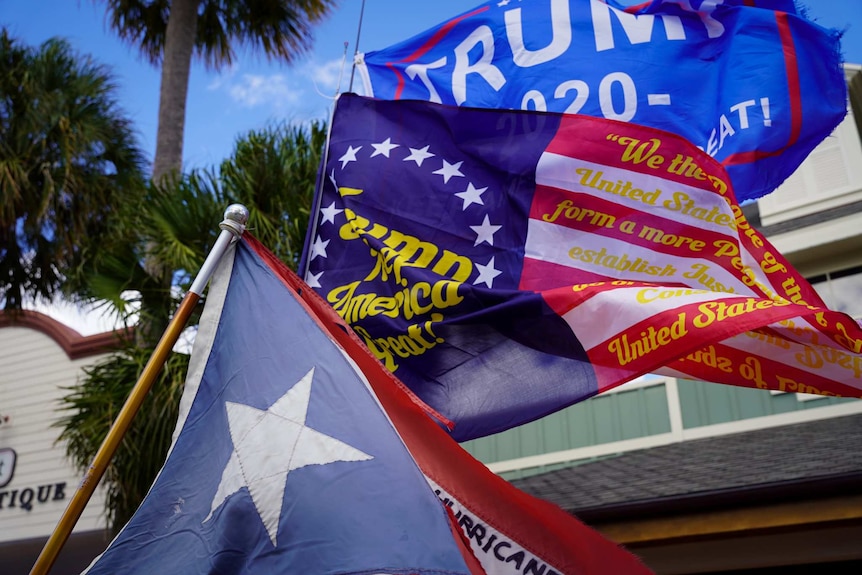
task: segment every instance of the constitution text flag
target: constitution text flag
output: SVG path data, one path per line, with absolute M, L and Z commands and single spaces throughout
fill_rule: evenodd
M 511 2 L 490 1 L 391 47 L 366 53 L 357 59 L 366 95 L 386 99 L 418 99 L 453 105 L 579 113 L 651 126 L 684 136 L 726 166 L 740 201 L 766 195 L 786 179 L 821 140 L 830 134 L 846 112 L 846 88 L 840 64 L 839 33 L 821 28 L 798 13 L 793 0 L 652 0 L 628 9 L 614 0 L 538 0 Z
M 862 394 L 862 330 L 850 316 L 828 310 L 814 290 L 745 218 L 722 166 L 679 136 L 633 124 L 575 115 L 454 107 L 415 101 L 385 101 L 344 94 L 337 102 L 314 236 L 307 254 L 309 283 L 348 321 L 378 358 L 425 401 L 455 423 L 453 436 L 464 441 L 528 422 L 650 371 L 756 388 L 858 397 Z
M 225 257 L 213 280 L 196 340 L 173 443 L 164 467 L 138 511 L 87 574 L 118 573 L 244 574 L 305 573 L 338 575 L 415 574 L 429 575 L 614 573 L 638 575 L 650 573 L 638 559 L 555 507 L 520 492 L 473 459 L 426 414 L 427 410 L 378 362 L 321 299 L 248 234 Z

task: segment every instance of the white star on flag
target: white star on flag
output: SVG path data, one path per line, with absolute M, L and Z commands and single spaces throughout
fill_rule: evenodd
M 305 280 L 307 285 L 312 288 L 320 288 L 322 287 L 319 281 L 325 271 L 321 271 L 316 274 L 309 271 Z
M 420 149 L 409 148 L 411 153 L 402 161 L 414 161 L 420 168 L 424 160 L 435 156 L 436 155 L 428 152 L 430 145 Z
M 312 247 L 312 252 L 309 261 L 314 260 L 318 256 L 325 258 L 327 257 L 326 248 L 330 242 L 330 240 L 322 240 L 319 235 L 315 240 Z
M 493 280 L 502 273 L 502 272 L 494 268 L 494 257 L 493 256 L 486 265 L 476 263 L 476 267 L 479 271 L 479 275 L 473 283 L 475 285 L 482 283 L 486 284 L 488 288 L 493 288 Z
M 457 193 L 454 195 L 463 199 L 463 204 L 462 211 L 465 211 L 468 206 L 474 203 L 481 205 L 484 205 L 481 195 L 489 188 L 485 187 L 476 189 L 471 182 L 469 183 L 467 188 L 465 191 Z
M 339 440 L 324 434 L 305 425 L 314 371 L 313 367 L 306 375 L 265 411 L 241 403 L 225 402 L 230 434 L 234 447 L 212 502 L 210 512 L 203 522 L 209 521 L 216 509 L 230 496 L 246 487 L 274 546 L 278 545 L 276 540 L 288 475 L 293 471 L 310 465 L 324 465 L 344 461 L 365 461 L 373 457 Z
M 343 209 L 339 209 L 335 207 L 335 200 L 330 205 L 324 208 L 321 208 L 320 212 L 322 216 L 321 220 L 321 224 L 328 222 L 334 224 L 334 217 L 343 212 Z
M 493 246 L 493 235 L 503 226 L 499 225 L 491 225 L 487 214 L 485 216 L 482 224 L 478 226 L 469 226 L 477 235 L 474 245 L 474 247 L 486 241 L 488 244 Z
M 357 147 L 349 146 L 347 151 L 342 157 L 338 158 L 341 163 L 341 169 L 344 169 L 346 165 L 350 162 L 357 161 L 356 154 L 360 149 L 361 151 L 362 146 Z
M 444 179 L 444 183 L 448 183 L 449 179 L 452 177 L 462 177 L 465 175 L 460 172 L 460 167 L 463 163 L 463 161 L 459 162 L 455 164 L 451 164 L 444 159 L 443 162 L 443 167 L 436 171 L 432 172 L 433 174 L 442 175 Z
M 389 159 L 390 155 L 390 151 L 395 148 L 400 147 L 400 145 L 391 143 L 391 138 L 387 138 L 387 139 L 380 143 L 373 143 L 371 144 L 374 150 L 370 157 L 374 157 L 378 155 L 382 155 Z

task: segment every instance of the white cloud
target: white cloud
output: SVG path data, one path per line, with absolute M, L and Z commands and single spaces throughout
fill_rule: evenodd
M 228 92 L 231 98 L 243 106 L 250 108 L 262 106 L 268 106 L 274 109 L 280 109 L 289 104 L 295 104 L 299 102 L 304 90 L 292 87 L 285 76 L 281 74 L 263 75 L 243 74 L 238 82 L 234 82 L 228 88 Z
M 333 97 L 335 94 L 345 82 L 349 83 L 350 69 L 341 59 L 335 59 L 322 64 L 310 63 L 304 68 L 304 75 L 308 76 L 313 82 L 318 92 L 327 97 Z
M 210 81 L 206 88 L 209 92 L 217 92 L 225 95 L 233 102 L 243 108 L 278 115 L 288 114 L 293 118 L 318 118 L 332 102 L 339 91 L 347 89 L 351 72 L 351 63 L 340 58 L 323 62 L 309 61 L 290 68 L 280 67 L 276 69 L 257 69 L 241 73 L 235 65 Z M 360 86 L 361 82 L 355 81 L 355 87 Z
M 236 64 L 232 64 L 217 76 L 207 85 L 206 89 L 209 91 L 215 91 L 219 89 L 234 77 L 238 70 L 238 66 Z

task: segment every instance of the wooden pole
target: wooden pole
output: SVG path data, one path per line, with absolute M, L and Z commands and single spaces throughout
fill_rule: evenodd
M 201 296 L 202 291 L 219 261 L 231 243 L 243 234 L 248 217 L 248 211 L 244 206 L 232 205 L 225 211 L 224 220 L 220 225 L 221 233 L 189 290 L 169 324 L 98 451 L 54 530 L 47 541 L 29 575 L 46 575 L 52 567 L 103 475 L 107 467 L 178 339 Z

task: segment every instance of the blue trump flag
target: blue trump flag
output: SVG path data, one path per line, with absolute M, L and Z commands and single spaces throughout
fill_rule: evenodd
M 362 347 L 319 298 L 249 234 L 225 255 L 213 279 L 196 340 L 173 442 L 165 464 L 138 511 L 86 573 L 269 574 L 273 573 L 469 575 L 483 573 L 602 573 L 602 566 L 610 565 L 614 573 L 649 574 L 638 560 L 560 510 L 525 496 L 472 459 L 426 414 L 433 413 L 412 396 Z
M 756 198 L 773 191 L 838 124 L 846 112 L 846 89 L 840 64 L 839 33 L 822 28 L 799 15 L 792 0 L 656 0 L 627 8 L 613 0 L 535 0 L 528 2 L 501 2 L 492 0 L 399 44 L 357 57 L 366 95 L 384 99 L 417 99 L 452 105 L 562 112 L 608 118 L 662 129 L 685 137 L 727 167 L 739 201 Z

